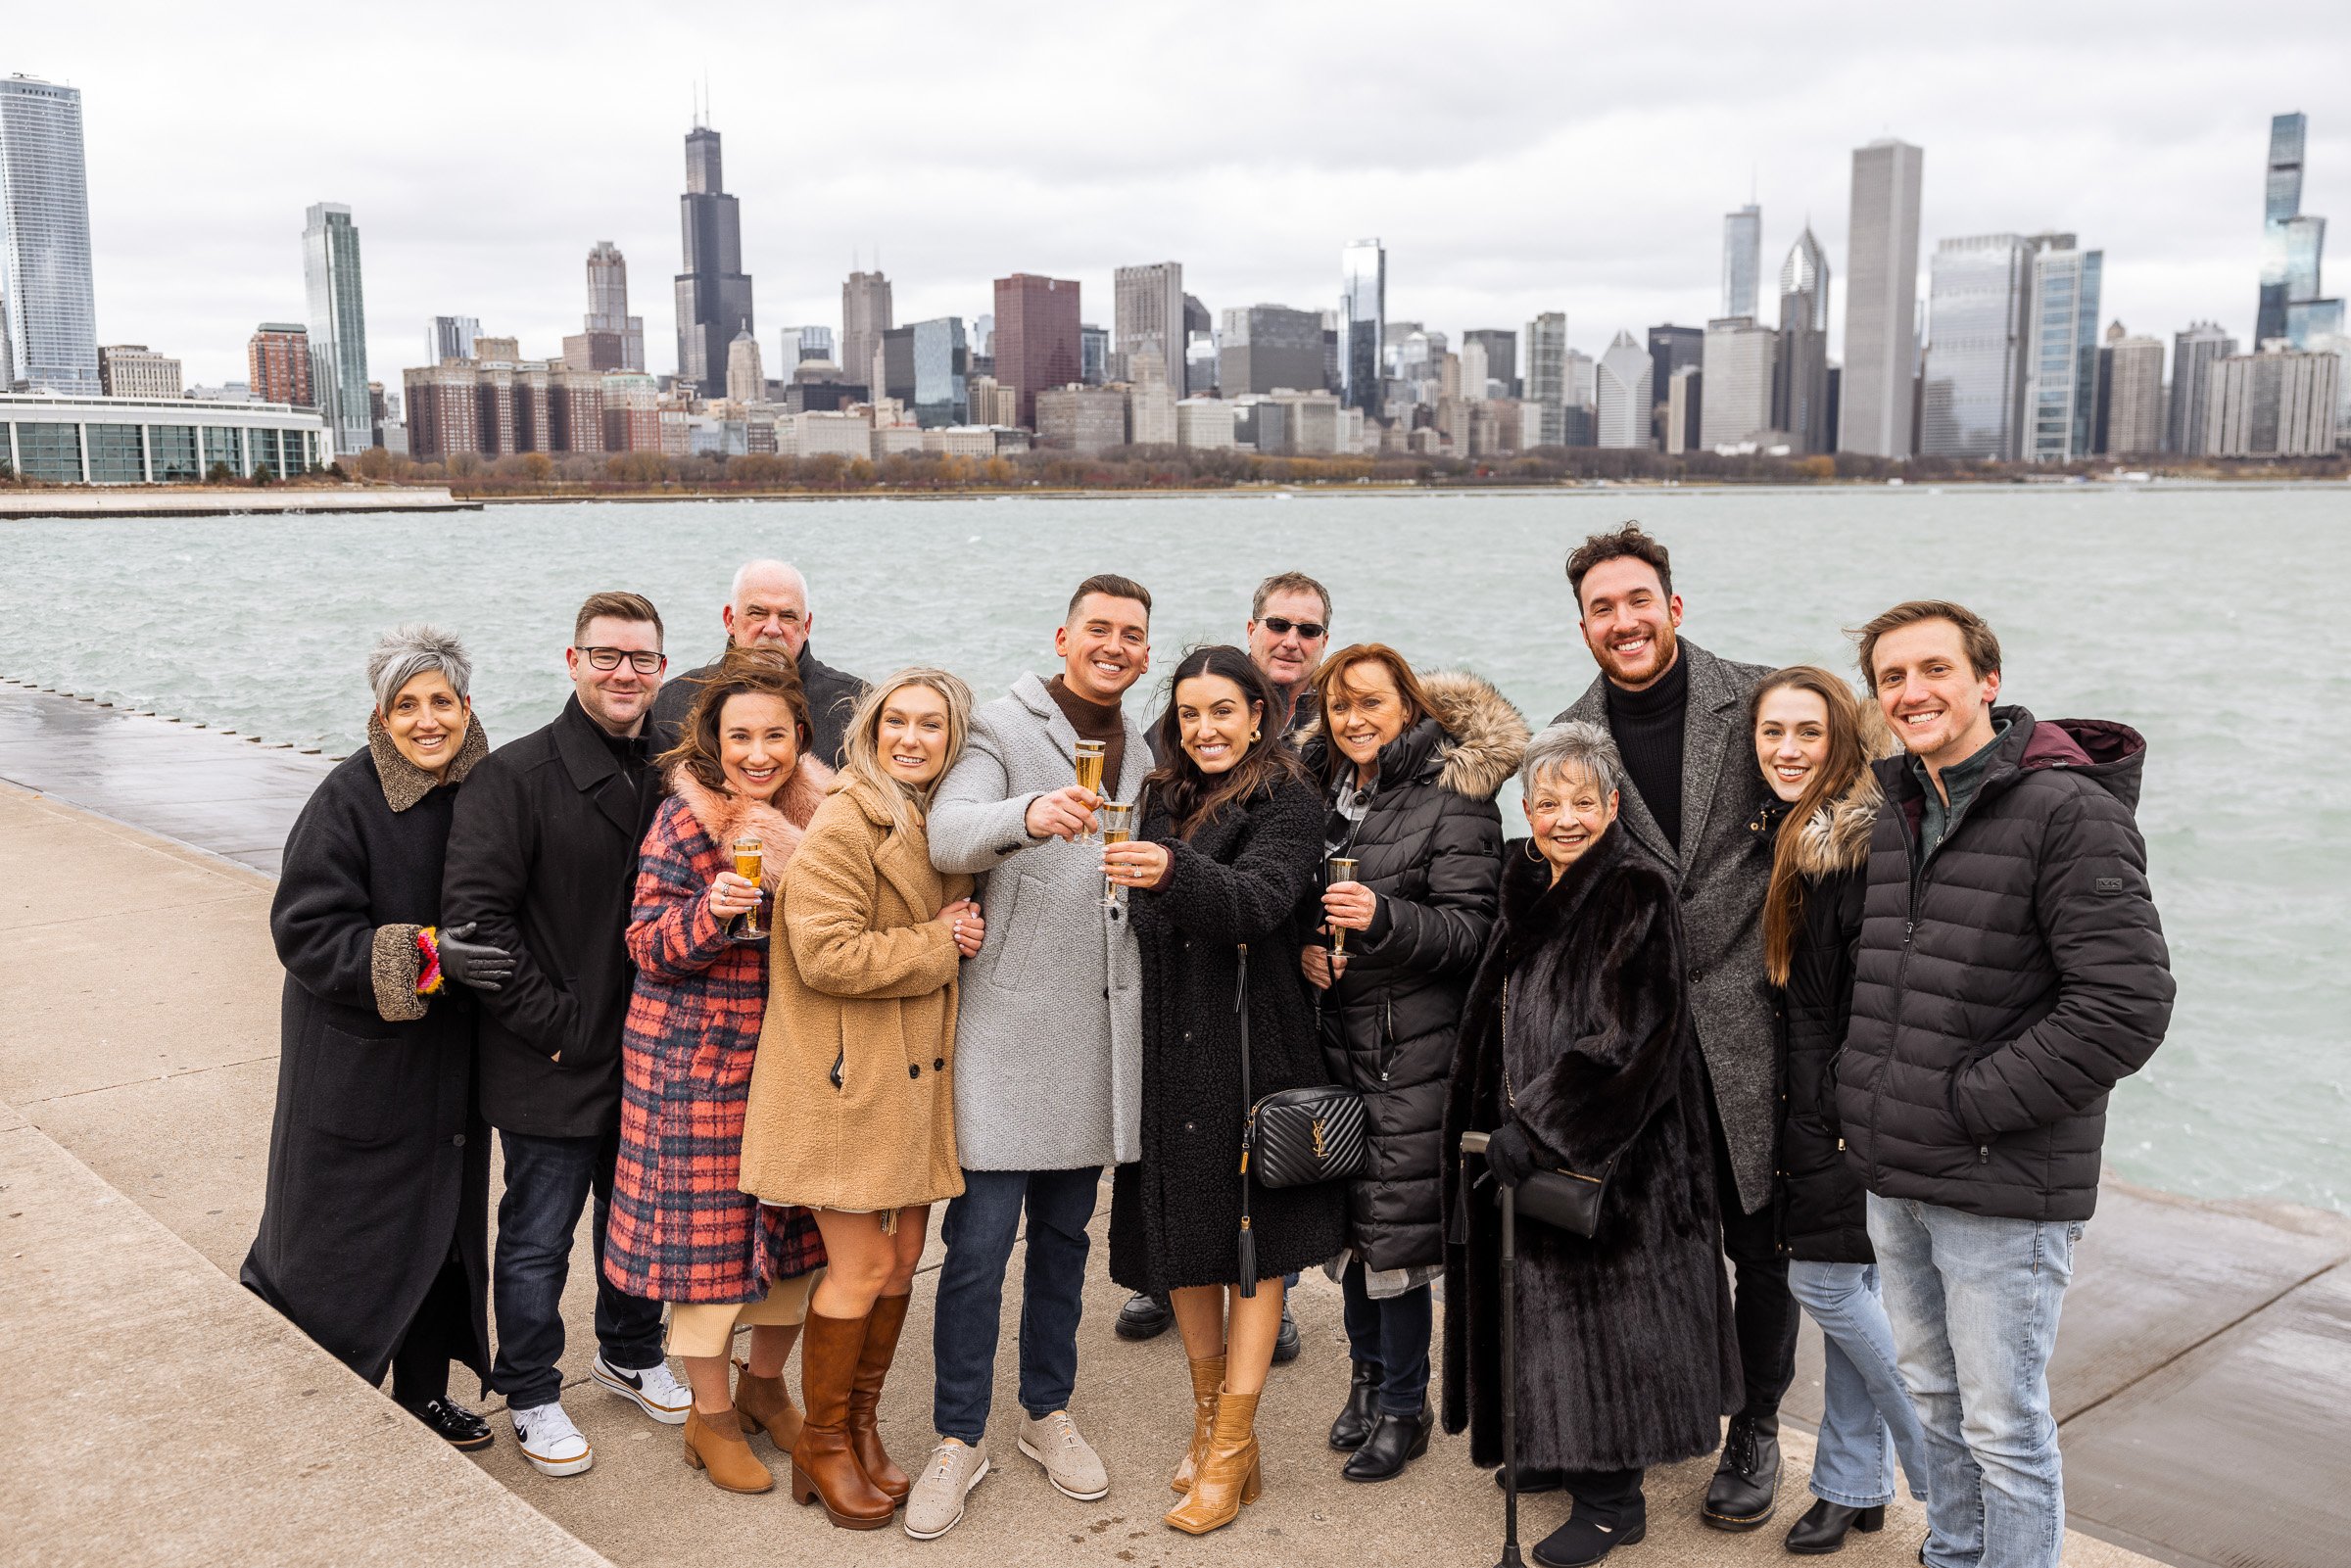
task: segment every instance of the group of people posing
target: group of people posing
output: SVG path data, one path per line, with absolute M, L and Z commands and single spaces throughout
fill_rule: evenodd
M 456 1447 L 489 1445 L 490 1422 L 449 1398 L 453 1360 L 504 1395 L 521 1452 L 549 1476 L 589 1470 L 595 1452 L 561 1403 L 562 1295 L 582 1209 L 594 1202 L 596 1385 L 682 1431 L 685 1460 L 732 1493 L 788 1486 L 841 1526 L 944 1536 L 984 1475 L 1006 1272 L 1021 1240 L 1017 1450 L 1069 1498 L 1100 1499 L 1113 1481 L 1072 1414 L 1091 1219 L 1111 1168 L 1110 1263 L 1130 1339 L 1175 1325 L 1190 1364 L 1189 1409 L 1170 1391 L 1168 1525 L 1197 1535 L 1232 1522 L 1264 1486 L 1255 1416 L 1273 1364 L 1296 1351 L 1284 1285 L 1319 1267 L 1341 1285 L 1353 1376 L 1327 1439 L 1348 1481 L 1385 1482 L 1422 1456 L 1439 1422 L 1499 1467 L 1506 1385 L 1515 1382 L 1516 1491 L 1565 1490 L 1573 1511 L 1533 1552 L 1549 1568 L 1592 1564 L 1646 1533 L 1645 1470 L 1721 1449 L 1701 1517 L 1735 1532 L 1773 1518 L 1800 1306 L 1825 1333 L 1824 1420 L 1792 1552 L 1823 1553 L 1882 1525 L 1900 1474 L 1928 1508 L 1933 1568 L 2057 1564 L 2064 1503 L 2045 1372 L 2076 1244 L 2094 1205 L 2107 1092 L 2160 1044 L 2173 989 L 2134 816 L 2144 745 L 2130 728 L 2002 706 L 1999 644 L 1982 618 L 1945 600 L 1901 603 L 1857 630 L 1861 694 L 1827 669 L 1733 664 L 1685 639 L 1666 547 L 1630 524 L 1583 542 L 1566 564 L 1593 685 L 1539 735 L 1484 679 L 1422 669 L 1377 641 L 1330 649 L 1330 595 L 1300 572 L 1259 586 L 1242 643 L 1186 650 L 1149 720 L 1126 700 L 1150 668 L 1150 594 L 1111 574 L 1080 583 L 1053 637 L 1054 665 L 985 705 L 936 667 L 863 683 L 815 659 L 807 584 L 779 561 L 737 574 L 720 659 L 667 681 L 661 618 L 642 595 L 604 592 L 582 604 L 565 656 L 575 693 L 548 727 L 493 750 L 472 713 L 468 657 L 446 632 L 403 627 L 370 655 L 368 746 L 329 774 L 289 836 L 271 928 L 288 976 L 265 1208 L 244 1282 Z M 1365 1156 L 1340 1178 L 1273 1183 L 1240 1158 L 1266 1096 L 1342 1090 L 1361 1106 Z M 932 1336 L 935 1446 L 909 1475 L 877 1427 L 935 1204 L 944 1208 Z M 1502 1191 L 1560 1171 L 1599 1186 L 1592 1234 L 1518 1219 L 1514 1358 L 1501 1340 Z M 1505 842 L 1499 792 L 1516 777 L 1530 836 Z M 487 1236 L 490 1127 L 504 1161 L 494 1257 Z M 1442 1401 L 1429 1397 L 1438 1280 L 1445 1322 Z

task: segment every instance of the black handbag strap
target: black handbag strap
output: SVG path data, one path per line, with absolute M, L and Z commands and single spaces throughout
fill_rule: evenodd
M 1250 1192 L 1250 1165 L 1252 1122 L 1254 1107 L 1249 1030 L 1248 984 L 1248 949 L 1246 943 L 1236 944 L 1238 971 L 1235 1007 L 1238 1022 L 1240 1082 L 1243 1117 L 1240 1164 L 1241 1186 L 1241 1219 L 1244 1229 L 1249 1227 L 1251 1216 Z

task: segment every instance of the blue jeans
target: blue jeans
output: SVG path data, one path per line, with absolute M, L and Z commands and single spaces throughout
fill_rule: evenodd
M 594 1196 L 592 1245 L 597 1284 L 596 1334 L 607 1365 L 639 1371 L 663 1361 L 661 1305 L 621 1293 L 606 1277 L 601 1263 L 619 1134 L 616 1127 L 601 1138 L 546 1136 L 501 1131 L 505 1187 L 500 1203 L 493 1279 L 498 1345 L 491 1382 L 515 1409 L 556 1402 L 562 1389 L 558 1364 L 565 1343 L 561 1307 L 575 1234 L 583 1207 Z
M 1879 1292 L 1878 1268 L 1867 1264 L 1799 1260 L 1790 1261 L 1788 1279 L 1792 1294 L 1822 1329 L 1824 1338 L 1824 1405 L 1810 1484 L 1814 1496 L 1847 1507 L 1864 1508 L 1891 1502 L 1895 1494 L 1894 1464 L 1897 1453 L 1914 1497 L 1924 1498 L 1927 1472 L 1922 1429 L 1899 1374 L 1892 1330 Z
M 966 1192 L 948 1203 L 941 1226 L 945 1250 L 935 1309 L 935 1425 L 938 1434 L 976 1447 L 984 1435 L 992 1400 L 1003 1288 L 1009 1259 L 1026 1209 L 1027 1245 L 1020 1330 L 1019 1394 L 1021 1405 L 1033 1418 L 1067 1407 L 1075 1388 L 1077 1342 L 1090 1242 L 1087 1229 L 1098 1197 L 1100 1167 L 1070 1170 L 1021 1171 L 964 1170 Z
M 1367 1292 L 1362 1259 L 1352 1259 L 1343 1276 L 1344 1320 L 1354 1361 L 1377 1370 L 1378 1410 L 1391 1415 L 1415 1416 L 1424 1408 L 1430 1376 L 1429 1351 L 1433 1319 L 1432 1292 L 1425 1284 L 1394 1297 L 1374 1300 Z
M 1884 1299 L 1905 1383 L 1921 1419 L 1926 1456 L 1930 1536 L 1925 1555 L 1932 1568 L 2058 1568 L 2064 1535 L 2063 1469 L 2045 1374 L 2083 1223 L 1979 1216 L 1914 1200 L 1891 1200 L 1868 1196 L 1868 1225 L 1883 1278 Z

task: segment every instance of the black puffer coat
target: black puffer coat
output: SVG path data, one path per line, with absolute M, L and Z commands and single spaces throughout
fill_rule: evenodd
M 1787 820 L 1788 807 L 1774 799 L 1756 822 L 1769 849 L 1774 834 L 1794 834 L 1794 867 L 1802 879 L 1801 903 L 1787 983 L 1774 997 L 1780 1051 L 1782 1119 L 1778 1143 L 1776 1207 L 1782 1255 L 1806 1261 L 1867 1263 L 1875 1260 L 1866 1226 L 1866 1197 L 1858 1171 L 1847 1158 L 1835 1103 L 1835 1059 L 1846 1034 L 1850 1011 L 1854 950 L 1860 929 L 1871 832 L 1883 796 L 1874 775 L 1864 770 L 1851 788 L 1799 827 Z
M 1350 935 L 1345 975 L 1327 992 L 1317 994 L 1321 1043 L 1333 1081 L 1354 1087 L 1367 1100 L 1372 1170 L 1349 1188 L 1349 1242 L 1373 1271 L 1438 1264 L 1442 1260 L 1441 1118 L 1463 1004 L 1490 929 L 1499 885 L 1502 828 L 1494 796 L 1515 769 L 1529 734 L 1525 722 L 1493 686 L 1469 674 L 1435 674 L 1422 681 L 1433 711 L 1380 751 L 1379 777 L 1363 822 L 1355 826 L 1349 851 L 1360 863 L 1356 879 L 1379 895 L 1371 929 Z M 1319 724 L 1305 736 L 1305 761 L 1317 779 L 1325 779 L 1331 748 Z M 1302 917 L 1321 944 L 1319 879 Z
M 1147 808 L 1137 837 L 1169 845 L 1174 867 L 1164 887 L 1129 894 L 1142 974 L 1141 1160 L 1117 1166 L 1109 1239 L 1111 1276 L 1128 1289 L 1163 1295 L 1169 1289 L 1237 1283 L 1241 1184 L 1239 1158 L 1246 1111 L 1239 1072 L 1239 944 L 1249 944 L 1251 1096 L 1328 1082 L 1292 943 L 1294 911 L 1321 857 L 1322 810 L 1310 784 L 1287 780 L 1202 826 L 1189 842 L 1178 839 L 1156 797 Z M 1258 1278 L 1271 1278 L 1324 1262 L 1344 1245 L 1343 1196 L 1336 1183 L 1277 1190 L 1251 1187 Z
M 1873 834 L 1850 1025 L 1838 1065 L 1838 1102 L 1846 1143 L 1871 1192 L 1994 1217 L 2086 1220 L 2095 1209 L 2108 1092 L 2151 1057 L 2167 1030 L 2175 990 L 2135 815 L 2144 758 L 2143 738 L 2122 724 L 2091 720 L 2036 721 L 2024 708 L 1995 709 L 2006 730 L 1975 794 L 1922 866 L 1913 857 L 1924 788 L 1905 758 L 1876 765 L 1888 801 Z

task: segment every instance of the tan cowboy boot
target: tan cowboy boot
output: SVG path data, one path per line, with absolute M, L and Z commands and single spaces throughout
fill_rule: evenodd
M 1254 1415 L 1261 1395 L 1220 1391 L 1212 1440 L 1186 1499 L 1163 1516 L 1167 1524 L 1187 1534 L 1204 1535 L 1234 1521 L 1244 1504 L 1256 1500 L 1262 1490 L 1259 1450 L 1254 1432 Z
M 1173 1476 L 1172 1489 L 1178 1494 L 1187 1494 L 1191 1491 L 1197 1471 L 1210 1446 L 1225 1365 L 1225 1357 L 1221 1356 L 1190 1360 L 1194 1407 L 1194 1427 L 1187 1453 Z

